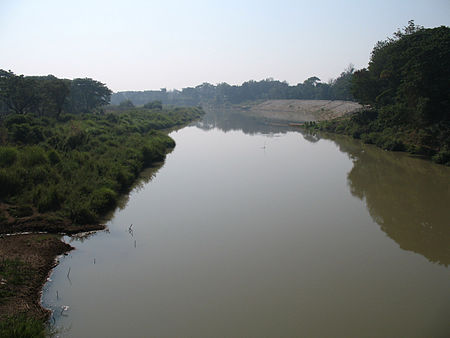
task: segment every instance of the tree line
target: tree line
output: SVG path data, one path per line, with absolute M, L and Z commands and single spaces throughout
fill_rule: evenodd
M 187 87 L 180 90 L 175 90 L 169 91 L 164 88 L 160 90 L 146 91 L 129 91 L 114 93 L 111 98 L 111 103 L 117 105 L 128 100 L 135 105 L 143 105 L 151 101 L 160 101 L 165 104 L 197 106 L 203 104 L 237 104 L 248 101 L 258 100 L 281 99 L 313 99 L 336 100 L 354 100 L 351 90 L 351 84 L 355 68 L 350 64 L 340 75 L 340 76 L 325 83 L 315 76 L 308 78 L 302 83 L 291 86 L 285 81 L 280 81 L 270 78 L 259 81 L 252 80 L 245 82 L 241 85 L 231 85 L 225 82 L 215 85 L 208 83 L 204 83 L 195 87 Z
M 44 76 L 31 76 L 17 75 L 12 72 L 0 69 L 0 115 L 6 115 L 11 113 L 20 114 L 30 113 L 39 116 L 44 116 L 59 117 L 62 112 L 73 114 L 77 114 L 95 111 L 104 105 L 109 103 L 112 91 L 106 87 L 103 83 L 89 78 L 77 78 L 72 80 L 64 79 L 60 79 L 52 75 Z
M 354 72 L 351 87 L 353 97 L 367 108 L 346 119 L 307 124 L 308 128 L 317 129 L 346 134 L 359 138 L 366 143 L 373 144 L 388 150 L 399 150 L 430 157 L 437 163 L 450 165 L 450 28 L 445 26 L 427 29 L 410 21 L 408 25 L 385 40 L 378 42 L 373 49 L 368 67 Z

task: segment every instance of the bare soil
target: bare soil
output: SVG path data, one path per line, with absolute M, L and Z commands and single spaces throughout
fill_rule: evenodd
M 70 245 L 62 242 L 59 235 L 53 234 L 30 234 L 26 235 L 12 235 L 10 236 L 0 235 L 0 320 L 22 313 L 35 318 L 44 320 L 48 319 L 49 311 L 43 308 L 40 304 L 41 289 L 47 278 L 51 270 L 56 264 L 56 257 L 73 249 Z
M 72 234 L 104 229 L 106 225 L 98 224 L 75 225 L 69 220 L 52 213 L 41 214 L 33 207 L 24 208 L 0 202 L 0 321 L 9 317 L 24 313 L 29 316 L 46 321 L 50 313 L 40 305 L 40 297 L 42 288 L 48 276 L 55 265 L 57 256 L 66 253 L 74 248 L 61 241 L 61 234 Z

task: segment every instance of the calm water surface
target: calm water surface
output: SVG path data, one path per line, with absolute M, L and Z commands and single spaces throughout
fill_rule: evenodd
M 108 224 L 108 230 L 81 239 L 65 238 L 77 249 L 62 259 L 45 288 L 42 303 L 54 310 L 52 321 L 63 337 L 414 337 L 448 337 L 450 333 L 450 169 L 401 154 L 385 152 L 346 138 L 325 139 L 282 128 L 258 124 L 250 119 L 225 118 L 217 114 L 208 116 L 201 122 L 172 133 L 177 146 L 151 180 L 145 181 L 130 194 L 129 199 Z

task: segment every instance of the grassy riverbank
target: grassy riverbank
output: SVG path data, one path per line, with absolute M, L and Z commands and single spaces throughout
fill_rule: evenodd
M 425 126 L 416 126 L 412 124 L 394 124 L 379 116 L 379 113 L 375 110 L 364 110 L 349 116 L 326 121 L 314 122 L 307 122 L 302 126 L 309 130 L 330 132 L 340 134 L 348 135 L 356 139 L 360 139 L 367 144 L 373 144 L 385 150 L 396 151 L 403 151 L 428 158 L 437 163 L 446 165 L 450 165 L 450 125 L 445 121 Z
M 57 118 L 17 114 L 8 115 L 0 124 L 0 234 L 34 231 L 43 231 L 51 233 L 73 233 L 104 228 L 100 223 L 105 215 L 115 208 L 119 196 L 128 193 L 141 171 L 162 161 L 176 143 L 164 132 L 170 128 L 184 125 L 202 116 L 202 110 L 197 108 L 149 109 L 135 108 L 124 111 L 96 114 L 63 115 Z M 0 336 L 43 336 L 44 322 L 49 314 L 39 306 L 39 294 L 56 256 L 72 248 L 59 240 L 57 235 L 33 234 L 34 235 L 0 236 Z
M 450 28 L 445 26 L 429 29 L 416 25 L 411 20 L 407 27 L 394 33 L 393 37 L 378 42 L 373 48 L 368 67 L 357 71 L 353 75 L 351 88 L 354 98 L 366 108 L 349 117 L 317 123 L 307 123 L 306 128 L 350 135 L 367 143 L 376 145 L 386 150 L 405 151 L 430 158 L 436 163 L 450 165 L 450 111 L 449 107 L 450 97 Z

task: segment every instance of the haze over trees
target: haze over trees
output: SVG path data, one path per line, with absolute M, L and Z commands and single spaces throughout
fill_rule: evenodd
M 189 87 L 178 90 L 169 91 L 164 88 L 160 90 L 146 91 L 129 91 L 114 93 L 111 97 L 111 103 L 116 105 L 128 100 L 135 105 L 143 105 L 151 101 L 159 100 L 164 104 L 184 105 L 217 104 L 237 104 L 248 101 L 278 99 L 313 99 L 336 100 L 353 100 L 351 89 L 351 83 L 354 71 L 354 67 L 350 64 L 340 75 L 337 79 L 333 79 L 326 83 L 322 82 L 318 77 L 313 76 L 307 79 L 302 83 L 292 86 L 284 81 L 280 81 L 270 78 L 259 81 L 252 80 L 245 82 L 241 85 L 231 85 L 225 82 L 215 85 L 208 83 L 204 83 L 195 87 Z

